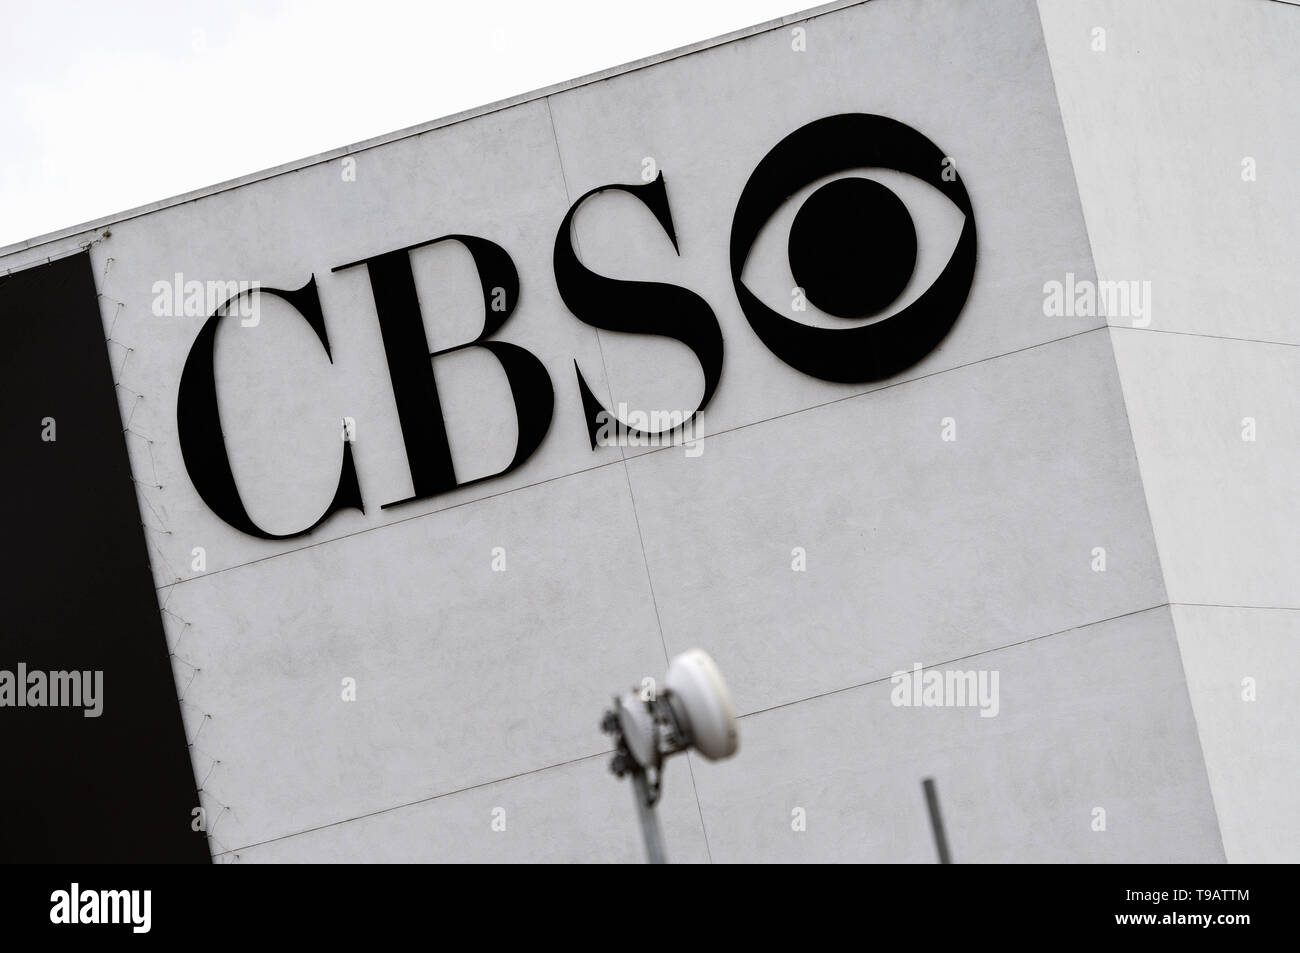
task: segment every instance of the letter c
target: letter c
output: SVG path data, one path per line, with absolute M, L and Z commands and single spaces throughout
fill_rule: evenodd
M 186 469 L 194 486 L 208 507 L 228 524 L 250 535 L 266 539 L 287 539 L 310 532 L 335 512 L 346 509 L 364 510 L 350 444 L 342 440 L 343 456 L 340 474 L 333 499 L 326 510 L 314 523 L 296 532 L 285 534 L 269 533 L 253 522 L 240 497 L 230 465 L 221 425 L 214 372 L 215 335 L 226 306 L 244 294 L 264 293 L 277 296 L 292 306 L 309 322 L 332 364 L 332 358 L 313 274 L 306 285 L 294 291 L 262 287 L 237 295 L 225 302 L 208 318 L 190 350 L 179 382 L 177 408 L 179 442 Z

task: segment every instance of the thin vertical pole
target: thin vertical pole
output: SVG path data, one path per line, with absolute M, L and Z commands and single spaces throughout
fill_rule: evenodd
M 634 794 L 641 822 L 646 847 L 648 864 L 662 864 L 666 863 L 663 841 L 654 807 L 650 802 L 649 787 L 644 771 L 638 770 L 632 772 Z
M 940 864 L 951 864 L 951 859 L 938 802 L 936 787 L 932 778 L 922 780 Z

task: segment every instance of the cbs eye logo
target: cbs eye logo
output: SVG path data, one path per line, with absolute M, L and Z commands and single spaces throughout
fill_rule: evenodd
M 933 349 L 950 330 L 965 303 L 973 277 L 977 246 L 974 216 L 965 187 L 936 145 L 908 125 L 879 115 L 843 114 L 814 121 L 796 130 L 775 146 L 756 167 L 738 200 L 730 236 L 730 265 L 734 287 L 746 318 L 765 346 L 791 367 L 826 381 L 860 383 L 887 378 L 913 365 Z M 889 169 L 913 176 L 941 191 L 964 215 L 963 228 L 950 258 L 930 287 L 904 308 L 888 317 L 846 329 L 816 327 L 799 323 L 765 305 L 742 281 L 743 269 L 761 229 L 783 203 L 801 189 L 826 176 L 862 167 Z M 917 257 L 916 231 L 906 206 L 891 189 L 874 180 L 847 176 L 818 187 L 798 209 L 789 233 L 788 254 L 791 272 L 810 303 L 839 318 L 865 319 L 880 312 L 898 298 L 913 276 Z

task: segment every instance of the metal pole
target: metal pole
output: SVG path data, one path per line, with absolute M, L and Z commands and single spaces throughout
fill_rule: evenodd
M 923 787 L 928 807 L 938 855 L 940 864 L 951 864 L 951 858 L 939 806 L 935 784 L 932 778 L 924 778 Z
M 653 804 L 650 799 L 650 794 L 645 772 L 641 770 L 634 770 L 632 774 L 633 790 L 641 822 L 646 847 L 648 864 L 665 864 L 666 860 L 663 841 Z

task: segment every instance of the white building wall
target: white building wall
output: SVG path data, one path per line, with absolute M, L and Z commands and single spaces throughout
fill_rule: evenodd
M 1300 677 L 1300 538 L 1295 476 L 1300 467 L 1300 189 L 1294 171 L 1300 128 L 1295 92 L 1300 83 L 1300 7 L 1266 0 L 1145 0 L 1139 2 L 1040 0 L 1040 8 L 1098 273 L 1104 279 L 1150 281 L 1153 305 L 1149 327 L 1116 315 L 1110 330 L 1182 656 L 1228 859 L 1243 862 L 1294 862 L 1300 854 L 1300 817 L 1293 794 L 1300 756 L 1295 740 L 1300 704 L 1292 688 Z M 1106 51 L 1092 49 L 1095 29 L 1106 30 Z
M 1123 338 L 1100 317 L 1044 317 L 1044 281 L 1096 277 L 1055 86 L 1068 90 L 1031 0 L 982 5 L 941 0 L 877 0 L 782 23 L 355 151 L 355 182 L 334 156 L 10 254 L 4 268 L 91 240 L 141 501 L 215 855 L 222 860 L 639 860 L 641 849 L 628 786 L 611 778 L 598 719 L 612 692 L 661 674 L 670 655 L 698 644 L 716 657 L 741 712 L 741 753 L 722 765 L 684 758 L 669 766 L 662 813 L 673 860 L 934 860 L 920 780 L 935 777 L 956 861 L 1215 861 L 1225 857 L 1201 745 L 1214 757 L 1188 656 L 1189 606 L 1171 607 L 1157 493 L 1143 491 L 1142 425 L 1127 384 Z M 971 196 L 981 243 L 973 287 L 960 320 L 938 349 L 896 378 L 863 387 L 824 383 L 791 369 L 764 348 L 739 311 L 726 262 L 735 200 L 757 161 L 791 130 L 837 112 L 881 113 L 912 125 L 954 157 Z M 552 428 L 539 452 L 514 474 L 384 511 L 411 486 L 366 275 L 331 267 L 454 231 L 502 244 L 521 272 L 521 303 L 498 338 L 525 346 L 547 365 L 557 397 Z M 599 394 L 635 407 L 693 408 L 702 389 L 698 364 L 675 342 L 593 331 L 563 308 L 550 270 L 554 234 L 571 201 L 597 185 L 640 182 L 647 156 L 664 172 L 681 254 L 628 196 L 598 196 L 576 218 L 583 261 L 603 274 L 679 283 L 713 306 L 727 345 L 720 389 L 704 415 L 705 451 L 588 448 L 573 361 Z M 216 376 L 233 468 L 253 516 L 281 532 L 314 519 L 333 491 L 343 415 L 358 421 L 354 454 L 368 512 L 339 514 L 305 538 L 268 542 L 239 534 L 208 511 L 186 476 L 176 437 L 176 378 L 203 319 L 153 316 L 153 283 L 178 273 L 296 288 L 315 275 L 334 356 L 331 366 L 301 320 L 268 302 L 257 328 L 222 328 Z M 513 452 L 508 392 L 490 357 L 466 353 L 436 364 L 458 468 L 468 477 L 496 471 Z M 475 335 L 481 311 L 469 258 L 445 247 L 415 256 L 429 344 L 440 348 Z M 1000 714 L 891 705 L 889 674 L 916 664 L 999 672 Z M 962 222 L 924 183 L 881 173 L 912 211 L 922 253 L 904 304 L 941 270 Z M 746 279 L 770 303 L 790 300 L 778 238 Z M 357 679 L 357 701 L 340 700 L 341 679 Z M 508 571 L 491 571 L 493 548 L 506 549 Z M 807 571 L 791 571 L 794 548 L 807 551 Z M 940 439 L 949 416 L 958 439 Z

